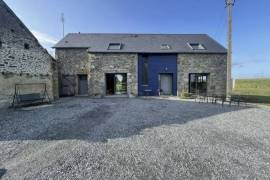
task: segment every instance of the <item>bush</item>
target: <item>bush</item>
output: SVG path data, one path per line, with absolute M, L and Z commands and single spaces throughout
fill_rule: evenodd
M 191 98 L 191 94 L 186 91 L 182 91 L 180 97 L 180 98 L 185 99 L 190 99 Z

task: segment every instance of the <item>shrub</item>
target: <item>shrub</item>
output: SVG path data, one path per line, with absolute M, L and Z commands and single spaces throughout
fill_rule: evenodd
M 191 98 L 191 94 L 186 91 L 182 91 L 180 97 L 180 98 L 185 99 L 190 99 Z

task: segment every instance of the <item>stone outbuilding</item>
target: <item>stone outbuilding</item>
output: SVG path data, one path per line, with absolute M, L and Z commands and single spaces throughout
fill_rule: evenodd
M 80 95 L 102 96 L 111 95 L 147 96 L 170 95 L 179 95 L 183 92 L 206 94 L 211 94 L 226 95 L 226 65 L 227 67 L 226 58 L 227 50 L 221 45 L 206 34 L 106 34 L 72 33 L 63 38 L 63 39 L 53 47 L 56 49 L 56 59 L 59 64 L 60 94 L 61 96 Z
M 15 14 L 5 3 L 3 0 L 0 0 L 0 106 L 8 106 L 12 100 L 12 97 L 14 93 L 15 84 L 20 83 L 20 84 L 33 83 L 45 83 L 47 87 L 47 91 L 51 99 L 58 98 L 58 75 L 56 62 L 44 48 L 40 45 L 38 41 L 34 36 Z M 29 87 L 27 91 L 30 93 L 33 89 L 37 90 L 39 87 L 35 86 Z

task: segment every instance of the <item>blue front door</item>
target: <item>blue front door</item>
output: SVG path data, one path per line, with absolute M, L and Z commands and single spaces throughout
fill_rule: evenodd
M 169 76 L 163 76 L 162 78 L 164 89 L 166 84 L 166 91 L 168 91 L 169 85 L 170 82 L 171 84 L 171 95 L 177 95 L 177 55 L 175 54 L 142 54 L 144 55 L 139 55 L 138 64 L 138 82 L 139 96 L 159 96 L 162 90 L 160 85 L 161 76 L 159 75 L 166 74 L 170 74 L 170 78 L 167 77 Z

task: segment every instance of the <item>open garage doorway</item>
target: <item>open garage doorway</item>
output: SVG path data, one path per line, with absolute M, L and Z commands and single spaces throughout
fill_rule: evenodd
M 104 76 L 106 76 L 106 95 L 120 95 L 127 94 L 127 74 L 125 73 L 108 73 Z

